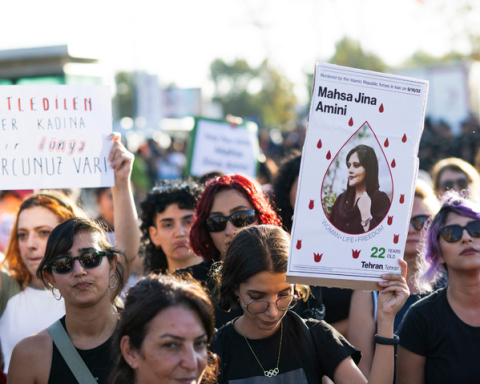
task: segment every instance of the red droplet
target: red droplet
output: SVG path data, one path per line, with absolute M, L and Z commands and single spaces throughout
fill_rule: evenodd
M 401 194 L 400 197 L 399 201 L 401 205 L 402 204 L 404 203 L 404 199 L 405 195 L 403 194 Z
M 320 139 L 317 144 L 317 148 L 319 149 L 322 148 L 322 143 Z
M 324 254 L 318 254 L 314 253 L 314 261 L 318 263 L 319 262 L 320 262 L 323 255 Z
M 329 160 L 331 159 L 331 153 L 329 150 L 326 156 L 326 159 Z
M 393 220 L 393 216 L 388 216 L 388 225 L 392 225 Z
M 404 144 L 407 140 L 407 137 L 405 133 L 404 136 L 402 137 L 402 141 Z
M 384 112 L 383 102 L 379 108 L 379 112 L 382 113 Z
M 395 235 L 394 233 L 394 241 L 393 239 L 394 244 L 397 244 L 399 240 L 399 235 Z
M 355 260 L 356 259 L 359 257 L 361 250 L 353 250 L 352 248 L 352 256 Z
M 309 209 L 313 209 L 314 207 L 314 200 L 310 200 L 309 207 Z
M 389 146 L 389 143 L 388 138 L 387 138 L 384 143 L 384 146 L 387 147 Z
M 349 126 L 353 126 L 354 122 L 353 123 L 353 118 L 350 118 L 349 123 L 348 122 Z
M 301 249 L 302 244 L 302 240 L 297 240 L 297 244 L 296 247 L 298 250 Z
M 394 168 L 396 167 L 396 163 L 394 158 L 391 164 L 391 167 Z

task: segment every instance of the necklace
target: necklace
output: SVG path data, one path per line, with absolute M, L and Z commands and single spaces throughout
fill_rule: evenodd
M 281 321 L 281 335 L 279 348 L 279 352 L 277 362 L 277 366 L 275 369 L 271 369 L 267 371 L 265 370 L 254 352 L 247 339 L 245 336 L 245 333 L 242 327 L 242 331 L 244 335 L 245 340 L 251 351 L 254 356 L 259 364 L 264 373 L 264 376 L 268 377 L 272 377 L 277 375 L 279 372 L 278 365 L 279 367 L 279 361 L 281 353 L 281 348 L 283 336 L 283 324 Z

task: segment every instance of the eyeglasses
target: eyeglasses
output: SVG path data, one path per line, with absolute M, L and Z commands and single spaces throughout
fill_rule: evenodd
M 414 228 L 415 230 L 420 231 L 424 228 L 427 221 L 430 217 L 429 215 L 418 215 L 411 218 L 410 222 Z
M 260 300 L 252 300 L 246 305 L 245 305 L 237 289 L 238 295 L 242 305 L 249 313 L 254 314 L 260 314 L 266 312 L 270 304 L 274 304 L 262 299 Z M 286 296 L 282 296 L 277 299 L 275 304 L 279 311 L 284 311 L 292 309 L 296 306 L 298 299 L 296 295 L 288 295 Z
M 466 226 L 454 225 L 445 226 L 439 230 L 446 242 L 453 243 L 459 241 L 462 237 L 464 228 L 471 236 L 475 238 L 480 238 L 480 219 L 475 221 L 469 222 Z
M 107 255 L 105 251 L 91 250 L 80 254 L 82 255 L 74 257 L 68 256 L 60 256 L 54 259 L 47 264 L 51 266 L 54 272 L 58 274 L 64 274 L 68 273 L 72 271 L 74 267 L 75 260 L 79 260 L 80 264 L 86 269 L 92 269 L 97 267 L 101 264 L 103 257 Z
M 228 221 L 230 221 L 235 227 L 239 228 L 251 225 L 255 222 L 255 210 L 247 210 L 233 213 L 229 216 L 215 216 L 207 218 L 205 222 L 208 232 L 219 232 L 225 230 Z
M 456 180 L 447 180 L 443 182 L 440 186 L 444 191 L 446 191 L 450 189 L 458 190 L 462 190 L 467 189 L 470 183 L 469 179 L 465 178 L 460 178 Z M 457 187 L 459 188 L 455 188 L 455 186 Z

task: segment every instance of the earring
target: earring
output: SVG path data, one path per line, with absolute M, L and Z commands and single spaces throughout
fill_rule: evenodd
M 112 273 L 113 274 L 110 274 L 109 278 L 111 279 L 112 276 L 115 277 L 115 284 L 112 286 L 109 285 L 109 289 L 113 290 L 116 286 L 118 282 L 118 276 L 117 278 L 116 274 Z
M 62 298 L 62 294 L 61 296 L 60 292 L 58 292 L 59 296 L 58 298 L 55 294 L 55 289 L 59 290 L 58 289 L 58 287 L 57 286 L 53 286 L 52 289 L 52 294 L 54 298 L 58 301 L 60 301 Z

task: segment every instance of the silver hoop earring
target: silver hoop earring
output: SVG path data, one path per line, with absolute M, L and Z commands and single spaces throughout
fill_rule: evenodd
M 60 292 L 58 292 L 59 296 L 58 298 L 55 294 L 55 289 L 59 290 L 58 289 L 58 287 L 57 286 L 53 286 L 52 289 L 52 294 L 54 298 L 58 301 L 60 301 L 62 298 L 62 294 L 61 296 Z
M 115 284 L 112 286 L 109 285 L 109 289 L 112 290 L 115 288 L 118 282 L 118 278 L 116 274 L 113 273 L 109 275 L 110 280 L 113 275 L 115 278 Z

